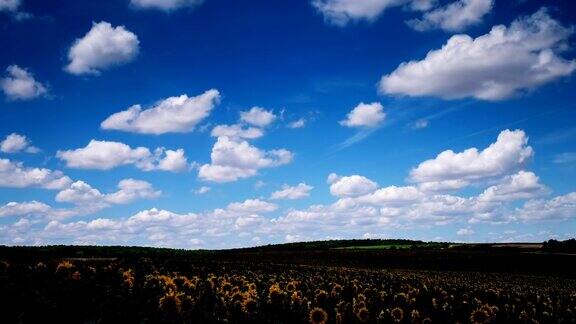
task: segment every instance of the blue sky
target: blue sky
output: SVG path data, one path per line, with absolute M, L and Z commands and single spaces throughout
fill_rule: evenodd
M 571 237 L 576 231 L 576 169 L 575 36 L 576 9 L 572 1 L 426 0 L 304 0 L 300 1 L 134 0 L 89 2 L 67 1 L 0 0 L 0 245 L 67 244 L 115 244 L 202 248 L 221 248 L 314 239 L 373 237 L 453 241 L 534 241 Z

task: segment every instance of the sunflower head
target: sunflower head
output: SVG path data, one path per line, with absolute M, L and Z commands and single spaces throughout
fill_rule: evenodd
M 404 312 L 402 308 L 397 307 L 393 309 L 392 308 L 391 315 L 392 317 L 395 322 L 400 322 L 402 321 L 404 317 Z
M 159 308 L 164 312 L 172 315 L 180 313 L 181 309 L 181 295 L 176 293 L 175 291 L 170 291 L 164 294 L 164 296 L 160 298 L 159 303 Z
M 328 294 L 326 291 L 322 290 L 318 290 L 316 293 L 315 298 L 316 302 L 321 305 L 323 305 L 327 302 L 328 298 Z
M 56 273 L 66 273 L 70 271 L 74 266 L 72 263 L 66 260 L 64 260 L 59 263 L 56 268 Z
M 356 312 L 356 316 L 360 322 L 364 323 L 368 322 L 369 318 L 369 312 L 367 308 L 365 307 L 363 307 L 357 310 L 359 311 Z
M 309 319 L 312 324 L 323 324 L 327 322 L 328 318 L 328 314 L 321 308 L 316 307 L 311 310 L 309 314 Z
M 47 267 L 45 263 L 41 262 L 38 262 L 35 267 L 35 270 L 41 272 L 42 272 L 46 271 Z
M 254 299 L 248 298 L 250 299 L 246 299 L 243 303 L 243 307 L 244 311 L 248 314 L 252 314 L 256 313 L 258 305 L 256 301 Z
M 470 316 L 470 321 L 473 323 L 486 323 L 489 321 L 490 317 L 489 313 L 484 309 L 478 309 L 474 311 L 473 311 Z
M 334 284 L 334 285 L 331 291 L 331 295 L 332 297 L 336 297 L 340 295 L 342 292 L 342 286 L 338 284 Z
M 420 314 L 418 310 L 414 309 L 413 311 L 412 309 L 411 315 L 411 319 L 413 323 L 418 322 L 418 321 L 420 318 Z

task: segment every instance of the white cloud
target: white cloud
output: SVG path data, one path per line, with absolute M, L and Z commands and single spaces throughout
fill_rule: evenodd
M 472 229 L 468 228 L 461 228 L 463 229 L 459 229 L 456 234 L 459 236 L 469 236 L 474 234 L 475 233 Z
M 500 184 L 488 188 L 477 198 L 481 201 L 488 201 L 492 202 L 497 201 L 511 201 L 521 199 L 526 199 L 535 198 L 546 194 L 549 192 L 548 188 L 540 183 L 538 177 L 532 172 L 520 171 L 513 175 L 505 177 Z
M 70 185 L 70 187 L 63 190 L 59 192 L 56 196 L 55 200 L 59 202 L 67 202 L 77 204 L 84 204 L 93 203 L 98 200 L 100 200 L 103 195 L 98 190 L 93 188 L 88 184 L 82 181 L 76 181 Z
M 559 164 L 569 164 L 576 163 L 576 152 L 564 152 L 566 153 L 562 153 L 555 156 L 553 162 Z
M 257 175 L 257 169 L 245 169 L 229 166 L 223 165 L 207 164 L 203 164 L 199 169 L 198 175 L 202 180 L 222 183 L 229 182 L 233 182 L 239 179 L 251 177 Z
M 50 221 L 43 229 L 27 231 L 24 237 L 25 241 L 36 240 L 40 242 L 60 242 L 75 241 L 80 239 L 109 244 L 127 242 L 145 245 L 154 245 L 178 247 L 190 247 L 190 239 L 203 242 L 204 247 L 222 248 L 226 247 L 245 246 L 247 241 L 255 237 L 262 241 L 273 242 L 283 241 L 287 235 L 298 241 L 304 236 L 308 240 L 337 236 L 342 237 L 359 237 L 366 233 L 381 233 L 380 236 L 403 233 L 416 227 L 429 229 L 433 226 L 443 226 L 450 223 L 460 224 L 467 219 L 477 216 L 480 221 L 486 221 L 491 214 L 499 211 L 490 208 L 491 205 L 479 204 L 474 199 L 447 195 L 432 195 L 423 198 L 419 201 L 395 206 L 387 206 L 380 208 L 358 202 L 345 204 L 340 201 L 356 198 L 344 198 L 331 205 L 313 205 L 302 210 L 290 209 L 284 212 L 281 217 L 271 218 L 261 216 L 279 210 L 277 205 L 257 199 L 249 199 L 243 202 L 230 203 L 226 207 L 198 214 L 192 213 L 181 214 L 154 208 L 141 211 L 130 217 L 113 219 L 99 218 L 89 221 L 68 222 Z M 568 219 L 573 216 L 576 205 L 576 192 L 547 201 L 541 201 L 531 208 L 536 216 L 536 210 L 546 205 L 550 210 L 545 219 Z M 6 242 L 14 238 L 14 227 L 0 227 L 0 242 Z M 469 227 L 461 228 L 459 236 L 474 235 L 473 230 Z M 520 210 L 515 212 L 516 220 L 528 221 L 519 217 Z M 532 222 L 544 219 L 531 219 Z
M 16 65 L 11 65 L 6 69 L 8 75 L 3 78 L 0 78 L 0 87 L 1 89 L 9 100 L 31 100 L 47 94 L 48 90 L 46 86 L 34 79 L 33 74 L 26 70 Z
M 91 30 L 83 37 L 76 40 L 69 50 L 68 54 L 69 64 L 64 68 L 67 72 L 78 75 L 87 74 L 98 74 L 103 70 L 130 62 L 138 55 L 139 49 L 139 41 L 137 36 L 123 26 L 113 27 L 110 23 L 102 21 L 98 23 L 93 23 Z
M 255 182 L 254 187 L 257 191 L 258 190 L 265 186 L 267 184 L 264 181 L 260 180 L 259 180 Z
M 240 213 L 241 214 L 247 214 L 268 213 L 277 210 L 278 206 L 272 203 L 267 202 L 259 199 L 248 199 L 243 202 L 236 202 L 232 203 L 227 206 L 226 211 L 236 214 Z
M 306 120 L 303 118 L 301 118 L 297 120 L 289 123 L 287 126 L 289 128 L 294 129 L 301 128 L 305 127 L 306 123 Z
M 529 222 L 549 220 L 562 220 L 573 219 L 576 215 L 576 192 L 571 192 L 565 195 L 558 196 L 548 200 L 531 200 L 527 202 L 520 208 L 516 209 L 515 217 L 520 220 Z
M 413 10 L 426 10 L 430 9 L 435 1 L 433 0 L 312 0 L 311 2 L 315 9 L 320 12 L 328 23 L 339 26 L 344 26 L 351 22 L 362 21 L 373 22 L 388 8 L 399 6 L 406 5 Z
M 62 172 L 43 168 L 25 168 L 21 162 L 13 162 L 7 159 L 0 159 L 0 187 L 24 188 L 27 187 L 38 187 L 48 189 L 61 189 L 66 187 L 71 183 L 71 179 L 63 174 Z
M 162 148 L 157 150 L 157 155 L 161 156 L 164 152 L 165 156 L 158 161 L 157 169 L 166 171 L 179 172 L 187 170 L 189 167 L 188 162 L 183 149 L 171 150 L 165 150 Z
M 423 129 L 429 126 L 429 121 L 425 119 L 418 119 L 420 120 L 416 120 L 412 126 L 413 129 Z
M 275 167 L 290 163 L 293 158 L 293 154 L 285 149 L 279 149 L 268 151 L 263 151 L 245 141 L 223 136 L 218 138 L 212 149 L 211 158 L 211 164 L 205 164 L 200 167 L 198 175 L 202 180 L 218 182 L 228 182 L 235 181 L 241 178 L 245 178 L 253 176 L 257 174 L 259 169 Z
M 276 211 L 278 207 L 274 204 L 257 199 L 249 199 L 242 202 L 230 203 L 227 207 L 199 214 L 190 213 L 180 214 L 155 208 L 141 211 L 129 217 L 113 219 L 105 218 L 97 218 L 89 221 L 63 222 L 56 220 L 49 221 L 41 230 L 33 229 L 26 232 L 30 239 L 43 241 L 70 240 L 77 242 L 81 239 L 85 242 L 105 242 L 124 243 L 145 242 L 146 245 L 187 247 L 208 244 L 223 247 L 222 237 L 231 235 L 240 239 L 251 233 L 265 233 L 264 227 L 268 226 L 269 221 L 260 215 Z M 5 242 L 9 239 L 13 239 L 15 226 L 7 229 L 0 227 L 0 233 L 9 235 L 0 236 L 0 242 Z
M 163 148 L 156 149 L 154 156 L 148 148 L 142 147 L 133 148 L 121 142 L 91 140 L 86 147 L 73 150 L 58 151 L 56 156 L 66 162 L 67 167 L 81 169 L 88 169 L 107 170 L 124 165 L 134 165 L 138 168 L 145 171 L 160 170 L 176 172 L 182 171 L 188 169 L 187 162 L 183 149 L 173 150 L 166 150 Z
M 276 191 L 271 194 L 271 199 L 286 199 L 290 200 L 301 199 L 309 196 L 310 192 L 313 188 L 313 186 L 308 185 L 304 183 L 300 183 L 295 186 L 283 185 L 282 190 Z
M 194 193 L 198 195 L 202 195 L 209 192 L 211 189 L 210 187 L 206 186 L 202 186 L 196 190 L 194 190 Z
M 559 22 L 551 18 L 545 10 L 541 10 L 530 16 L 517 19 L 508 27 L 502 25 L 494 26 L 490 32 L 475 39 L 467 35 L 453 35 L 441 49 L 430 51 L 423 60 L 401 63 L 396 70 L 380 79 L 379 89 L 383 94 L 418 96 L 433 96 L 449 99 L 472 97 L 483 100 L 503 100 L 571 74 L 576 68 L 576 61 L 565 59 L 558 56 L 574 29 L 562 26 Z
M 196 126 L 207 117 L 215 106 L 219 103 L 220 95 L 217 89 L 206 90 L 203 94 L 193 97 L 189 97 L 185 94 L 180 96 L 166 98 L 156 103 L 153 107 L 143 110 L 140 105 L 136 105 L 132 106 L 126 110 L 113 114 L 101 123 L 101 128 L 109 130 L 118 130 L 130 132 L 146 134 L 183 133 L 192 131 Z
M 262 130 L 258 128 L 254 127 L 247 127 L 245 128 L 238 124 L 232 125 L 218 125 L 213 128 L 211 132 L 211 136 L 216 137 L 226 136 L 232 138 L 256 139 L 263 136 L 264 134 Z
M 48 212 L 51 208 L 51 207 L 43 203 L 36 201 L 29 202 L 20 203 L 14 202 L 10 202 L 3 206 L 0 206 L 0 217 L 11 216 L 20 216 L 24 215 L 37 214 L 37 213 L 42 214 Z
M 363 176 L 355 175 L 340 177 L 333 173 L 328 176 L 328 181 L 331 185 L 330 186 L 330 193 L 335 196 L 340 197 L 354 197 L 364 195 L 374 191 L 378 187 L 377 183 Z
M 26 136 L 14 133 L 8 135 L 5 139 L 0 142 L 0 151 L 6 153 L 15 153 L 19 152 L 24 151 L 28 153 L 38 153 L 39 149 L 31 145 L 30 141 L 28 140 Z
M 258 107 L 253 107 L 248 111 L 244 111 L 240 112 L 240 118 L 243 122 L 259 127 L 265 127 L 272 123 L 277 117 L 272 111 L 265 110 L 264 108 Z
M 9 11 L 16 12 L 19 7 L 21 3 L 21 0 L 0 0 L 0 12 L 3 11 Z
M 203 0 L 131 0 L 131 5 L 136 8 L 141 9 L 156 9 L 166 11 L 172 11 L 180 8 L 187 7 L 194 7 L 198 5 L 202 4 Z
M 451 3 L 427 12 L 424 14 L 422 19 L 409 20 L 408 24 L 415 29 L 421 31 L 438 28 L 448 31 L 460 31 L 469 26 L 480 23 L 483 17 L 490 12 L 493 6 L 493 0 L 458 0 Z
M 108 194 L 103 194 L 98 190 L 92 187 L 88 184 L 82 181 L 77 181 L 71 184 L 70 187 L 59 192 L 56 197 L 56 201 L 72 203 L 78 205 L 88 205 L 105 207 L 109 204 L 126 204 L 139 199 L 147 199 L 156 198 L 161 195 L 161 191 L 155 190 L 151 184 L 145 181 L 132 179 L 123 179 L 118 184 L 118 191 Z
M 60 219 L 80 214 L 80 212 L 72 209 L 56 209 L 44 203 L 36 201 L 31 201 L 27 202 L 10 202 L 0 207 L 0 217 L 10 217 L 15 216 L 33 217 L 37 219 L 47 218 L 46 219 L 60 218 Z M 18 227 L 23 223 L 29 224 L 37 222 L 35 221 L 30 221 L 26 218 L 20 218 L 18 222 L 14 224 Z
M 364 195 L 356 198 L 357 201 L 370 204 L 384 206 L 403 205 L 416 202 L 422 199 L 425 195 L 415 187 L 411 186 L 398 187 L 396 186 L 388 186 L 377 190 L 370 194 Z
M 53 216 L 85 215 L 106 206 L 156 195 L 156 191 L 147 182 L 121 182 L 117 191 L 106 194 L 78 181 L 70 187 L 67 198 L 63 199 L 64 193 L 58 194 L 57 200 L 74 203 L 74 208 L 67 210 L 57 210 L 38 202 L 12 203 L 0 207 L 0 216 L 22 216 L 16 223 L 0 225 L 0 244 L 13 244 L 17 240 L 19 244 L 66 243 L 132 244 L 177 247 L 198 246 L 216 248 L 244 246 L 253 239 L 265 243 L 281 242 L 287 238 L 299 240 L 325 239 L 329 237 L 360 237 L 366 233 L 378 233 L 381 237 L 409 235 L 418 229 L 428 232 L 435 238 L 434 227 L 452 225 L 453 237 L 466 236 L 483 239 L 485 233 L 475 233 L 470 224 L 484 223 L 512 225 L 526 222 L 569 221 L 576 216 L 576 193 L 569 193 L 549 199 L 532 199 L 548 191 L 533 173 L 509 165 L 501 155 L 490 153 L 486 149 L 475 153 L 475 161 L 462 160 L 473 167 L 479 160 L 505 166 L 495 173 L 489 172 L 489 181 L 477 181 L 476 175 L 470 180 L 438 180 L 409 185 L 390 185 L 382 187 L 363 177 L 342 177 L 332 173 L 328 178 L 328 185 L 342 184 L 336 194 L 338 198 L 332 203 L 280 210 L 278 205 L 261 199 L 249 199 L 239 202 L 232 202 L 221 208 L 199 213 L 178 213 L 154 208 L 141 211 L 129 217 L 105 218 L 65 222 Z M 523 160 L 526 155 L 512 152 L 526 150 L 525 134 L 521 131 L 503 131 L 494 145 L 507 147 L 503 156 L 513 155 L 515 161 Z M 470 185 L 486 190 L 477 195 L 459 196 L 452 194 L 438 194 L 439 191 L 465 187 Z M 223 161 L 244 165 L 235 158 L 226 157 Z M 355 189 L 345 183 L 365 183 Z M 281 190 L 286 197 L 292 196 L 291 190 Z M 522 205 L 518 205 L 517 199 L 530 199 Z M 283 189 L 297 189 L 300 185 L 293 187 L 284 186 Z
M 134 149 L 124 143 L 107 141 L 91 140 L 86 147 L 74 150 L 60 151 L 57 152 L 57 157 L 65 161 L 68 167 L 83 169 L 91 169 L 108 170 L 122 165 L 135 164 L 140 168 L 144 168 L 148 164 L 152 154 L 146 147 L 138 147 Z
M 522 168 L 533 155 L 533 151 L 531 147 L 527 145 L 528 139 L 523 130 L 504 130 L 498 136 L 497 141 L 481 151 L 476 148 L 470 148 L 460 153 L 456 153 L 451 150 L 446 150 L 439 154 L 436 158 L 422 162 L 415 168 L 410 171 L 410 180 L 414 182 L 428 182 L 452 180 L 477 181 L 508 174 Z
M 470 182 L 465 180 L 459 179 L 449 180 L 436 181 L 422 182 L 417 185 L 419 189 L 424 192 L 440 192 L 455 191 L 461 189 L 470 185 Z
M 366 127 L 370 128 L 375 127 L 382 123 L 385 119 L 386 115 L 383 110 L 383 106 L 378 102 L 374 102 L 369 104 L 361 103 L 355 107 L 352 111 L 347 114 L 347 118 L 339 122 L 342 125 L 348 127 Z

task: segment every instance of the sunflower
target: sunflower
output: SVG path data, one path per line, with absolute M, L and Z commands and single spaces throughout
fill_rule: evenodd
M 328 314 L 321 308 L 316 307 L 311 310 L 309 314 L 309 319 L 312 324 L 323 324 L 327 322 L 328 318 Z
M 181 295 L 173 291 L 168 291 L 164 296 L 160 298 L 159 303 L 159 308 L 163 311 L 168 314 L 176 314 L 180 313 L 181 309 L 181 298 L 180 300 Z
M 328 294 L 326 291 L 322 290 L 318 290 L 315 296 L 315 299 L 318 304 L 322 305 L 326 304 L 326 303 L 328 299 Z
M 470 316 L 470 321 L 473 323 L 486 323 L 489 321 L 490 317 L 489 313 L 484 309 L 478 309 L 474 311 L 473 311 Z
M 252 314 L 256 313 L 258 305 L 258 304 L 255 299 L 247 298 L 243 303 L 243 307 L 244 311 L 248 314 Z
M 68 271 L 74 267 L 74 265 L 70 262 L 66 260 L 64 260 L 59 263 L 56 268 L 56 273 L 63 273 Z
M 360 322 L 364 323 L 368 322 L 369 318 L 369 312 L 367 308 L 366 307 L 362 307 L 357 311 L 356 316 Z
M 343 289 L 341 285 L 335 283 L 331 291 L 331 296 L 333 297 L 337 297 L 341 294 Z
M 391 315 L 395 322 L 397 322 L 397 323 L 402 321 L 404 317 L 404 312 L 401 308 L 397 307 L 393 309 L 392 308 Z
M 293 282 L 290 282 L 286 285 L 285 290 L 290 293 L 292 293 L 296 288 L 295 282 L 291 281 Z

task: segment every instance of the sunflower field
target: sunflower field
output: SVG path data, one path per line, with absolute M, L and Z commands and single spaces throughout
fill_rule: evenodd
M 576 319 L 576 280 L 566 277 L 541 276 L 524 274 L 503 274 L 483 272 L 366 269 L 311 265 L 289 265 L 263 262 L 259 264 L 214 260 L 196 264 L 184 262 L 168 262 L 141 257 L 129 262 L 119 259 L 57 259 L 34 262 L 18 262 L 0 261 L 0 304 L 2 323 L 289 323 L 574 323 Z

